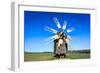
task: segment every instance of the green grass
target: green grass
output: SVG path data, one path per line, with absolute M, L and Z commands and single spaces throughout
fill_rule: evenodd
M 42 61 L 49 60 L 53 60 L 54 58 L 52 53 L 24 53 L 24 61 Z
M 24 52 L 24 61 L 45 61 L 57 59 L 53 57 L 53 53 L 49 52 L 45 52 L 37 53 L 32 53 Z M 72 59 L 83 59 L 90 58 L 90 53 L 83 53 L 74 52 L 66 54 L 67 55 L 66 59 L 69 59 L 67 58 Z
M 90 53 L 72 53 L 67 56 L 71 59 L 83 59 L 90 58 Z

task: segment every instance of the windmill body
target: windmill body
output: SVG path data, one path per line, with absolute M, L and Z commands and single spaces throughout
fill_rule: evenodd
M 59 38 L 55 39 L 54 40 L 54 56 L 59 58 L 59 56 L 64 56 L 65 57 L 68 50 L 68 46 L 66 45 L 69 43 L 67 43 L 65 38 L 67 37 L 62 34 L 57 36 L 59 36 Z

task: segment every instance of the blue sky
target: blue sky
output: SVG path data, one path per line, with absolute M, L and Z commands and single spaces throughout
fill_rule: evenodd
M 44 31 L 45 26 L 48 26 L 57 30 L 58 30 L 58 29 L 53 19 L 54 17 L 58 17 L 57 18 L 59 21 L 62 26 L 65 19 L 68 22 L 67 27 L 68 28 L 74 27 L 75 29 L 74 31 L 69 34 L 70 35 L 71 35 L 73 40 L 71 42 L 71 48 L 69 48 L 69 50 L 74 49 L 72 50 L 77 50 L 90 49 L 90 14 L 86 14 L 74 13 L 66 13 L 50 12 L 44 12 L 28 11 L 24 11 L 24 50 L 30 52 L 38 52 L 49 51 L 53 51 L 53 42 L 49 43 L 51 44 L 46 44 L 46 42 L 44 40 L 49 37 L 54 35 L 54 33 L 49 32 L 45 30 Z

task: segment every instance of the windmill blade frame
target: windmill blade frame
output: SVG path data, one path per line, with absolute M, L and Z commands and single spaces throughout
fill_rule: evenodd
M 64 21 L 62 28 L 64 31 L 66 29 L 67 23 L 68 22 Z
M 66 30 L 67 32 L 68 33 L 69 33 L 75 30 L 75 28 L 70 28 Z
M 57 34 L 58 31 L 54 29 L 47 26 L 45 26 L 45 30 L 53 33 Z
M 53 19 L 56 24 L 58 28 L 61 28 L 61 26 L 57 18 L 55 16 Z
M 51 40 L 46 41 L 46 43 L 47 45 L 51 43 L 52 41 L 53 43 L 53 39 Z
M 58 38 L 58 35 L 53 35 L 55 36 L 52 36 L 44 40 L 45 41 L 47 41 Z
M 70 35 L 67 35 L 67 37 L 71 42 L 72 38 Z

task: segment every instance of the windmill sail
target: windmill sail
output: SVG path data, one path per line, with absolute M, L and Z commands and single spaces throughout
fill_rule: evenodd
M 53 39 L 57 39 L 58 37 L 58 35 L 53 35 L 55 36 L 52 36 L 44 40 L 44 41 L 48 41 Z
M 62 28 L 64 30 L 65 30 L 67 25 L 67 22 L 65 20 Z
M 49 31 L 56 34 L 57 32 L 58 31 L 54 29 L 47 26 L 45 26 L 45 30 L 48 31 Z
M 60 28 L 61 28 L 61 26 L 57 18 L 55 18 L 57 17 L 53 18 L 55 23 L 56 23 L 57 27 Z
M 54 40 L 53 39 L 48 41 L 47 40 L 46 44 L 49 44 L 53 42 Z
M 72 32 L 74 29 L 75 28 L 71 28 L 66 30 L 68 34 L 69 33 Z

